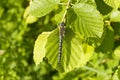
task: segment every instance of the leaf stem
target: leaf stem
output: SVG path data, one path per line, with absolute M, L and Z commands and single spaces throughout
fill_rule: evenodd
M 65 18 L 67 13 L 67 8 L 68 10 L 69 6 L 71 0 L 68 0 L 65 13 L 63 15 L 62 21 L 60 22 L 65 22 Z

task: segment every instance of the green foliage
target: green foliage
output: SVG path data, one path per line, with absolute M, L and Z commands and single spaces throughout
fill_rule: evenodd
M 117 75 L 120 80 L 120 65 L 118 68 L 118 75 Z
M 61 72 L 65 71 L 66 72 L 70 71 L 75 68 L 78 68 L 79 66 L 83 66 L 90 58 L 94 50 L 94 48 L 93 47 L 86 44 L 82 45 L 82 41 L 81 43 L 82 39 L 79 36 L 74 33 L 73 32 L 72 30 L 68 29 L 66 30 L 66 34 L 64 35 L 66 35 L 64 39 L 63 46 L 63 53 L 61 63 L 60 65 L 56 65 L 58 64 L 58 45 L 59 47 L 58 38 L 59 40 L 58 33 L 59 33 L 58 30 L 59 29 L 55 30 L 50 34 L 50 37 L 49 35 L 48 40 L 46 46 L 46 53 L 42 53 L 42 54 L 46 54 L 47 59 L 48 57 L 48 61 L 51 65 L 52 64 L 53 67 L 61 71 Z M 54 47 L 52 50 L 51 47 L 54 46 Z M 34 55 L 38 56 L 36 54 L 36 53 Z
M 35 43 L 34 53 L 35 55 L 34 56 L 34 60 L 36 64 L 36 65 L 40 63 L 41 61 L 42 63 L 43 57 L 45 57 L 45 48 L 44 47 L 46 46 L 46 42 L 47 38 L 50 34 L 50 32 L 48 32 L 44 33 L 46 32 L 42 33 L 43 34 L 39 35 Z M 42 45 L 41 46 L 41 44 L 42 44 Z
M 76 17 L 75 21 L 71 21 L 70 23 L 72 23 L 71 26 L 75 32 L 81 33 L 82 34 L 87 37 L 99 37 L 100 38 L 103 32 L 103 18 L 102 17 L 95 7 L 91 5 L 85 4 L 81 3 L 83 4 L 80 3 L 79 4 L 75 4 L 73 7 L 73 9 L 75 13 L 74 16 L 76 13 Z
M 116 10 L 114 12 L 113 10 L 110 16 L 110 21 L 115 22 L 120 22 L 120 11 Z
M 38 6 L 39 1 L 37 4 L 33 4 L 38 1 L 36 0 L 34 0 L 31 4 L 30 6 L 32 10 L 31 9 L 32 12 L 31 13 L 35 16 L 41 17 L 44 16 L 52 11 L 55 7 L 56 6 L 58 6 L 58 9 L 54 11 L 59 11 L 59 13 L 55 14 L 55 18 L 57 16 L 58 18 L 54 20 L 56 21 L 56 24 L 63 20 L 65 17 L 66 19 L 66 28 L 65 37 L 63 38 L 63 42 L 62 47 L 63 45 L 62 52 L 61 63 L 62 64 L 58 65 L 58 59 L 57 61 L 58 55 L 59 43 L 59 33 L 58 29 L 53 30 L 51 34 L 47 36 L 42 36 L 45 37 L 46 37 L 44 41 L 37 39 L 37 43 L 35 43 L 36 46 L 37 44 L 37 48 L 35 45 L 34 56 L 37 56 L 33 58 L 38 65 L 42 60 L 44 57 L 47 57 L 48 61 L 53 67 L 59 71 L 63 72 L 67 72 L 80 67 L 86 64 L 89 60 L 92 55 L 94 48 L 92 48 L 94 44 L 99 42 L 94 40 L 92 43 L 93 44 L 88 45 L 92 38 L 100 39 L 99 44 L 100 44 L 100 46 L 94 46 L 95 47 L 96 47 L 97 51 L 106 52 L 111 52 L 113 48 L 114 44 L 114 31 L 111 26 L 110 23 L 111 22 L 119 22 L 119 11 L 117 10 L 119 6 L 119 0 L 114 0 L 116 1 L 110 0 L 104 0 L 105 3 L 110 6 L 114 8 L 113 9 L 111 13 L 106 13 L 109 15 L 102 16 L 98 10 L 97 9 L 98 5 L 97 4 L 98 1 L 96 0 L 96 4 L 95 5 L 95 1 L 90 0 L 92 1 L 84 0 L 86 1 L 79 0 L 75 2 L 74 0 L 70 2 L 70 0 L 66 3 L 66 8 L 61 6 L 64 6 L 59 1 L 54 3 L 54 5 L 49 3 L 49 1 L 45 1 L 42 3 L 50 4 L 48 9 L 48 5 L 39 5 L 40 6 L 36 8 L 37 5 Z M 92 47 L 87 47 L 88 49 L 87 53 L 89 53 L 90 54 L 85 56 L 86 52 L 83 46 L 85 44 Z M 38 43 L 42 43 L 42 42 L 47 44 L 40 45 L 42 46 L 42 48 L 38 47 L 39 44 Z M 37 10 L 42 8 L 43 8 L 44 8 L 44 12 L 43 10 L 39 11 Z M 50 7 L 51 4 L 54 7 L 50 9 L 49 10 Z M 67 15 L 65 10 L 67 7 Z M 37 12 L 41 12 L 40 13 L 36 15 Z M 40 50 L 44 47 L 43 51 Z M 87 38 L 89 38 L 89 41 L 87 41 Z M 40 60 L 35 60 L 35 59 L 39 59 Z M 62 15 L 63 17 L 63 18 L 61 17 Z M 54 46 L 54 48 L 51 47 Z M 107 27 L 106 29 L 104 28 Z M 40 55 L 41 53 L 41 57 Z
M 120 0 L 104 0 L 105 3 L 110 6 L 116 9 L 118 9 L 118 8 L 120 5 Z
M 60 67 L 61 69 L 59 70 L 65 71 L 69 71 L 77 67 L 82 66 L 90 59 L 87 57 L 92 55 L 88 55 L 84 56 L 85 53 L 82 51 L 84 51 L 81 46 L 80 48 L 79 45 L 81 45 L 82 45 L 82 41 L 84 40 L 78 38 L 83 36 L 80 36 L 80 34 L 82 34 L 87 37 L 101 37 L 101 36 L 103 32 L 103 19 L 99 12 L 96 10 L 94 6 L 89 5 L 85 4 L 79 4 L 81 3 L 77 4 L 73 6 L 73 11 L 74 9 L 75 13 L 74 15 L 76 15 L 77 19 L 74 20 L 76 21 L 73 21 L 69 20 L 68 23 L 72 23 L 68 25 L 71 26 L 74 32 L 66 32 L 68 31 L 66 30 L 67 31 L 65 32 L 70 34 L 69 35 L 68 36 L 67 34 L 66 34 L 65 41 L 67 42 L 63 42 L 63 47 L 64 45 L 63 51 L 64 55 L 62 55 L 62 59 Z M 45 54 L 48 59 L 48 61 L 54 66 L 52 67 L 56 68 L 56 70 L 58 65 L 57 65 L 58 47 L 59 46 L 58 42 L 58 37 L 54 37 L 60 34 L 55 34 L 57 35 L 53 35 L 52 34 L 50 41 L 48 37 L 47 43 L 50 43 L 48 44 L 46 44 L 47 48 L 46 46 L 46 51 L 45 53 L 44 49 L 42 53 L 40 49 L 37 50 L 38 47 L 35 46 L 34 55 L 35 56 L 34 59 L 37 65 L 39 61 L 40 63 L 41 62 L 41 58 L 40 53 L 41 55 Z M 75 35 L 76 36 L 78 36 L 75 41 L 71 41 L 69 40 L 74 40 Z M 31 10 L 31 11 L 35 12 L 35 14 L 33 13 L 34 15 L 37 13 L 34 11 L 38 11 L 35 9 Z M 42 42 L 41 41 L 40 39 L 39 41 L 41 42 L 36 43 L 34 44 L 39 45 L 41 44 L 37 44 Z M 79 59 L 74 60 L 75 56 L 76 57 L 79 56 L 81 56 L 77 58 Z M 90 51 L 93 51 L 93 49 L 89 47 Z M 50 12 L 50 11 L 46 9 L 48 8 L 45 9 L 44 10 L 47 10 L 47 13 Z M 34 6 L 36 5 L 32 5 L 31 4 L 31 9 Z M 38 16 L 43 14 L 42 13 L 41 12 L 40 14 L 36 16 L 40 17 Z M 57 38 L 54 41 L 53 40 L 52 42 L 53 38 Z M 51 49 L 53 45 L 54 47 L 55 45 L 54 49 Z M 38 59 L 38 54 L 39 52 L 39 57 L 40 61 Z M 85 61 L 84 59 L 84 63 L 82 58 L 86 59 Z M 73 50 L 71 49 L 74 47 L 76 47 Z M 75 33 L 79 33 L 79 35 L 78 34 L 74 34 L 75 31 Z M 69 49 L 67 49 L 67 48 L 69 44 Z M 77 53 L 81 53 L 83 55 L 81 55 Z M 73 15 L 69 13 L 68 15 Z M 68 18 L 71 18 L 72 16 L 70 17 L 68 16 Z M 42 45 L 43 48 L 45 45 Z M 73 64 L 73 62 L 75 62 L 77 63 L 74 63 L 74 65 Z M 74 53 L 74 57 L 72 54 Z M 43 58 L 46 56 L 42 56 Z M 53 34 L 57 33 L 55 32 L 56 33 L 51 33 Z M 72 37 L 69 37 L 69 36 L 70 35 Z M 43 7 L 45 8 L 47 6 Z M 53 44 L 50 44 L 51 42 Z M 75 55 L 76 52 L 77 55 Z M 70 57 L 67 56 L 71 55 L 70 56 Z M 66 63 L 62 63 L 65 62 L 66 61 Z M 59 33 L 58 30 L 57 32 Z M 80 44 L 77 43 L 79 43 L 80 41 Z M 76 45 L 77 44 L 78 44 L 78 46 Z M 93 52 L 88 52 L 91 53 Z M 37 59 L 38 61 L 35 60 Z M 33 3 L 34 4 L 34 0 Z M 45 11 L 41 11 L 43 12 Z M 38 41 L 38 39 L 36 40 Z M 58 45 L 56 45 L 57 43 Z M 70 48 L 71 46 L 72 48 Z M 56 56 L 55 54 L 56 52 Z M 73 66 L 75 66 L 73 67 L 71 66 Z M 96 13 L 93 13 L 94 12 Z M 84 15 L 81 15 L 82 14 Z
M 70 2 L 68 5 L 68 0 L 35 0 L 31 1 L 27 0 L 1 0 L 0 5 L 0 80 L 119 80 L 120 78 L 120 33 L 120 0 L 70 0 Z M 58 24 L 61 23 L 62 19 L 65 19 L 65 33 L 63 38 L 62 49 L 62 55 L 60 65 L 58 65 L 59 42 L 59 33 Z M 30 6 L 28 5 L 30 1 Z
M 58 1 L 60 0 L 33 0 L 35 1 L 31 2 L 30 6 L 31 4 L 30 9 L 30 11 L 32 15 L 40 17 L 44 16 L 53 10 L 55 5 L 60 2 Z
M 49 78 L 52 78 L 52 76 L 50 76 L 48 77 L 47 75 L 51 74 L 52 75 L 56 73 L 57 73 L 51 66 L 45 63 L 46 62 L 41 63 L 40 67 L 35 65 L 33 61 L 33 47 L 35 40 L 36 37 L 37 39 L 38 34 L 42 32 L 43 30 L 44 29 L 38 26 L 42 24 L 42 22 L 36 22 L 36 25 L 32 24 L 27 25 L 26 23 L 26 19 L 27 18 L 23 19 L 23 15 L 26 13 L 24 12 L 28 5 L 29 1 L 25 0 L 8 0 L 2 0 L 0 3 L 1 10 L 0 11 L 1 14 L 0 19 L 0 80 L 39 80 L 46 79 L 46 76 Z M 44 28 L 45 31 L 49 30 Z M 45 21 L 45 19 L 42 20 Z M 49 70 L 46 69 L 50 68 L 49 69 Z M 45 24 L 44 26 L 46 26 Z M 44 71 L 43 69 L 44 67 Z M 43 73 L 45 74 L 42 74 Z
M 105 53 L 111 51 L 112 51 L 114 44 L 114 31 L 111 26 L 106 26 L 106 30 L 105 35 L 103 41 L 102 41 L 100 46 L 97 48 L 99 49 L 98 52 L 99 50 Z

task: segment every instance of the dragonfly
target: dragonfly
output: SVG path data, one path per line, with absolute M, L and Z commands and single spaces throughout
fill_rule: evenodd
M 62 21 L 59 25 L 59 50 L 58 59 L 58 63 L 59 65 L 61 61 L 62 51 L 62 41 L 65 34 L 65 23 L 63 22 Z

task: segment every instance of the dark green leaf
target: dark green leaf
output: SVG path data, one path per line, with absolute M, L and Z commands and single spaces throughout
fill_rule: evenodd
M 103 40 L 101 44 L 98 49 L 100 51 L 104 52 L 105 53 L 112 50 L 114 43 L 114 32 L 111 26 L 107 26 L 105 35 Z
M 105 3 L 103 0 L 95 0 L 97 7 L 97 8 L 100 12 L 101 14 L 106 15 L 111 12 L 113 8 L 109 6 L 106 4 Z

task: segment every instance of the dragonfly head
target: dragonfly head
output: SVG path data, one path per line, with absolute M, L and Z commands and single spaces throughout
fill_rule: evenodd
M 62 21 L 60 24 L 60 27 L 64 27 L 65 25 L 64 21 L 63 23 Z

